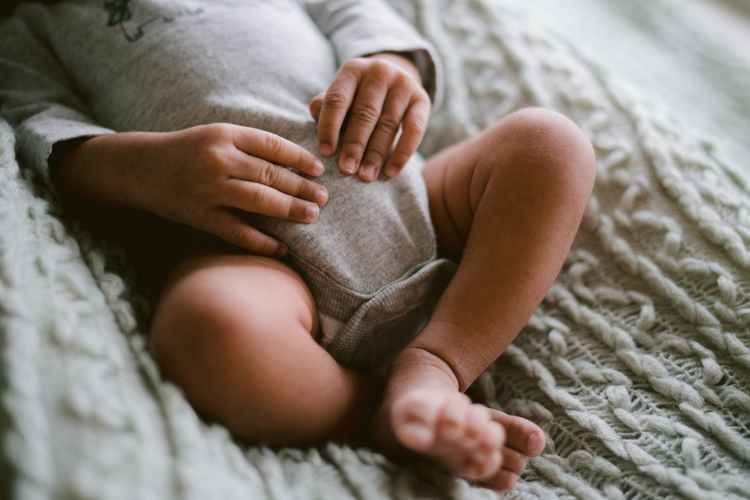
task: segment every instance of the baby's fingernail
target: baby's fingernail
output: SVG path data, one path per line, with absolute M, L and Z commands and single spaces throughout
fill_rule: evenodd
M 351 158 L 347 158 L 344 162 L 344 167 L 343 169 L 345 173 L 351 174 L 355 173 L 357 168 L 356 161 L 355 159 Z
M 323 164 L 319 160 L 315 162 L 313 171 L 315 175 L 321 175 L 325 170 L 325 168 Z
M 385 173 L 390 177 L 394 177 L 397 175 L 399 171 L 397 167 L 393 165 L 390 165 L 386 168 Z
M 324 205 L 327 201 L 328 199 L 328 195 L 327 191 L 323 188 L 317 190 L 314 196 L 314 199 L 316 203 L 320 206 Z
M 373 165 L 365 165 L 362 169 L 362 173 L 365 178 L 369 179 L 373 179 L 375 176 L 375 166 Z
M 313 221 L 316 220 L 319 214 L 319 209 L 318 205 L 308 205 L 305 212 L 306 216 L 309 221 Z
M 288 249 L 286 246 L 282 245 L 280 245 L 277 250 L 275 254 L 276 259 L 277 258 L 280 258 L 287 254 Z
M 333 153 L 333 149 L 330 145 L 326 144 L 320 144 L 319 149 L 322 155 L 325 156 L 329 156 Z

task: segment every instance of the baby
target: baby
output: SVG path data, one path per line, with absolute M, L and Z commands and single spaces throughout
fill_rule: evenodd
M 138 237 L 154 256 L 174 252 L 152 319 L 149 347 L 164 376 L 178 385 L 197 412 L 226 426 L 236 439 L 273 446 L 303 446 L 364 435 L 384 453 L 419 457 L 447 471 L 498 491 L 513 487 L 529 458 L 543 452 L 544 432 L 531 422 L 473 403 L 462 393 L 508 346 L 538 306 L 562 266 L 592 190 L 595 170 L 592 145 L 571 121 L 549 110 L 518 110 L 475 137 L 452 146 L 425 161 L 417 153 L 431 109 L 441 98 L 441 67 L 433 48 L 382 0 L 65 0 L 23 4 L 0 27 L 0 97 L 3 115 L 17 127 L 19 152 L 64 198 L 121 208 L 130 227 L 141 228 L 134 214 L 149 212 L 159 216 L 155 239 Z

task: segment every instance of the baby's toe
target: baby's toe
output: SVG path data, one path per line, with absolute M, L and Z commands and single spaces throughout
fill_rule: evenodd
M 503 469 L 506 469 L 511 472 L 519 474 L 526 468 L 528 461 L 526 456 L 510 448 L 504 448 L 502 453 L 503 459 Z
M 524 418 L 505 414 L 505 413 L 495 410 L 491 410 L 492 419 L 500 424 L 505 428 L 507 436 L 505 446 L 512 448 L 527 456 L 533 457 L 541 454 L 544 449 L 545 443 L 545 438 L 543 430 L 532 422 Z
M 509 490 L 515 485 L 519 478 L 519 475 L 504 468 L 496 474 L 492 478 L 484 480 L 484 484 L 495 490 Z
M 490 416 L 485 407 L 480 405 L 470 405 L 466 413 L 462 445 L 465 450 L 477 450 L 484 447 L 485 435 L 486 428 L 491 425 L 495 426 L 498 425 L 491 421 Z M 499 449 L 497 446 L 495 449 Z
M 460 476 L 470 480 L 482 480 L 488 477 L 494 477 L 499 470 L 502 464 L 502 455 L 500 451 L 495 451 L 494 453 L 480 460 L 473 458 L 467 460 L 459 474 Z
M 474 447 L 469 453 L 468 458 L 465 463 L 466 473 L 461 475 L 469 479 L 481 479 L 494 476 L 500 469 L 504 461 L 504 451 L 502 445 L 504 438 L 504 432 L 501 426 L 494 422 L 489 421 L 485 426 L 480 437 Z
M 414 450 L 424 450 L 430 448 L 435 440 L 435 430 L 440 410 L 439 404 L 435 402 L 429 393 L 422 394 L 417 391 L 395 404 L 391 410 L 391 420 L 394 433 L 401 443 Z
M 441 415 L 440 416 L 437 428 L 438 439 L 444 444 L 463 447 L 462 439 L 464 438 L 469 415 L 467 411 L 469 406 L 467 398 L 462 394 L 457 394 L 446 401 Z
M 497 450 L 502 450 L 505 442 L 505 431 L 503 427 L 495 422 L 490 422 L 485 427 L 482 435 L 477 445 L 475 453 L 477 455 L 488 455 Z

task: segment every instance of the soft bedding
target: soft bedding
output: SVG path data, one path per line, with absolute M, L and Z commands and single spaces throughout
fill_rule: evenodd
M 518 339 L 469 391 L 476 400 L 534 420 L 545 430 L 549 444 L 506 498 L 646 499 L 651 498 L 729 499 L 750 497 L 750 203 L 748 151 L 750 147 L 750 59 L 732 41 L 743 36 L 742 0 L 734 7 L 697 0 L 523 2 L 519 0 L 393 0 L 394 5 L 438 48 L 446 68 L 446 101 L 432 121 L 422 150 L 426 155 L 472 134 L 515 109 L 533 104 L 557 109 L 575 120 L 593 141 L 598 157 L 597 183 L 580 230 L 560 276 Z M 272 450 L 233 443 L 224 429 L 201 422 L 176 388 L 162 381 L 144 348 L 149 301 L 143 298 L 123 252 L 60 214 L 59 202 L 15 159 L 12 129 L 0 123 L 0 423 L 3 439 L 1 496 L 23 499 L 71 498 L 92 499 L 340 499 L 493 498 L 491 493 L 417 463 L 396 463 L 373 451 L 336 443 L 310 449 Z M 732 30 L 714 30 L 710 21 L 736 7 Z

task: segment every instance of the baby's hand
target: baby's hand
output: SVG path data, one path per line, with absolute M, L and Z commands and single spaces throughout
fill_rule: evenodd
M 261 130 L 228 124 L 210 124 L 168 133 L 122 133 L 95 137 L 84 142 L 72 151 L 61 163 L 62 183 L 79 195 L 106 204 L 150 211 L 167 219 L 192 226 L 218 236 L 233 244 L 263 255 L 279 257 L 286 253 L 286 246 L 252 227 L 234 212 L 233 208 L 279 218 L 309 223 L 317 219 L 320 206 L 324 205 L 328 196 L 325 188 L 283 167 L 288 166 L 313 176 L 319 176 L 324 170 L 322 163 L 310 152 L 278 136 Z
M 336 151 L 340 134 L 348 113 L 348 122 L 344 133 L 339 162 L 342 171 L 352 174 L 358 171 L 361 178 L 366 181 L 372 181 L 377 177 L 386 159 L 385 172 L 390 178 L 397 175 L 417 149 L 424 135 L 431 108 L 430 100 L 421 83 L 421 79 L 416 68 L 408 59 L 393 53 L 380 53 L 369 57 L 352 59 L 343 64 L 326 92 L 318 95 L 311 101 L 310 110 L 312 115 L 318 122 L 319 149 L 324 156 L 330 156 Z M 400 127 L 403 131 L 393 152 L 388 156 Z

